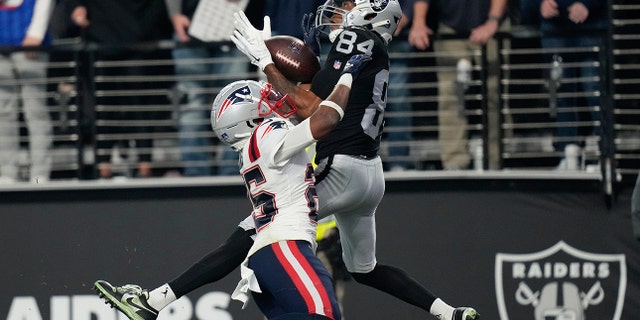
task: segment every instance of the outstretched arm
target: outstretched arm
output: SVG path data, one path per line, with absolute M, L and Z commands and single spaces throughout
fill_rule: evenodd
M 305 119 L 311 116 L 317 109 L 322 100 L 313 93 L 298 87 L 278 71 L 274 64 L 270 53 L 264 42 L 265 38 L 269 36 L 266 30 L 270 30 L 269 20 L 265 20 L 265 30 L 257 30 L 249 21 L 244 12 L 238 12 L 234 14 L 234 23 L 235 29 L 230 39 L 235 43 L 236 47 L 250 59 L 251 63 L 257 66 L 267 75 L 268 82 L 278 89 L 278 91 L 291 97 L 299 110 L 297 114 L 301 119 Z
M 367 62 L 371 60 L 371 55 L 360 54 L 351 57 L 347 62 L 341 76 L 330 94 L 326 100 L 317 102 L 314 106 L 316 111 L 308 118 L 294 128 L 284 141 L 277 153 L 275 160 L 280 161 L 288 158 L 326 135 L 342 120 L 349 97 L 351 86 L 354 79 Z M 293 90 L 299 90 L 296 86 Z
M 299 87 L 293 83 L 280 73 L 273 63 L 266 65 L 263 71 L 266 74 L 268 82 L 272 84 L 278 91 L 284 94 L 288 94 L 292 98 L 298 109 L 297 115 L 302 119 L 308 118 L 313 114 L 314 114 L 322 100 L 312 92 Z
M 344 111 L 347 106 L 352 83 L 367 63 L 372 59 L 370 55 L 364 54 L 359 54 L 351 57 L 347 62 L 335 87 L 326 100 L 319 102 L 316 108 L 316 112 L 309 118 L 311 133 L 316 140 L 321 138 L 332 130 L 344 116 Z
M 371 56 L 357 55 L 347 62 L 348 67 L 344 68 L 342 76 L 333 92 L 327 100 L 323 101 L 312 92 L 302 89 L 288 79 L 276 68 L 269 51 L 264 42 L 266 32 L 255 29 L 243 12 L 234 13 L 234 21 L 235 29 L 231 37 L 237 48 L 247 56 L 253 64 L 257 66 L 266 74 L 268 81 L 283 94 L 287 94 L 292 98 L 298 109 L 297 115 L 302 119 L 310 118 L 323 106 L 329 107 L 326 112 L 336 113 L 334 116 L 329 115 L 329 120 L 341 120 L 334 117 L 343 113 L 343 109 L 347 102 L 351 83 L 366 63 L 371 60 Z M 313 137 L 317 139 L 334 127 L 336 122 L 327 130 L 322 122 L 313 121 L 317 123 L 312 126 L 317 134 Z M 265 30 L 270 29 L 269 20 L 265 20 Z

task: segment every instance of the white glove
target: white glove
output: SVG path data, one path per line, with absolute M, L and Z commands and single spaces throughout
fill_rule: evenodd
M 268 16 L 264 16 L 263 21 L 263 30 L 260 31 L 263 40 L 266 40 L 272 37 L 272 34 L 270 22 L 270 17 Z
M 239 50 L 245 54 L 250 59 L 251 63 L 257 66 L 262 70 L 269 64 L 273 64 L 273 61 L 270 53 L 264 42 L 266 36 L 270 37 L 271 35 L 270 20 L 265 16 L 265 28 L 262 30 L 257 30 L 249 21 L 244 12 L 241 11 L 234 14 L 234 23 L 235 29 L 231 37 L 231 39 Z

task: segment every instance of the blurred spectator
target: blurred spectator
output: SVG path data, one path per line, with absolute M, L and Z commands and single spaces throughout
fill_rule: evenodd
M 390 64 L 389 87 L 387 96 L 388 102 L 385 112 L 385 139 L 388 144 L 388 155 L 389 159 L 385 164 L 386 171 L 402 171 L 413 168 L 412 164 L 409 158 L 411 149 L 412 134 L 411 130 L 412 124 L 412 118 L 409 113 L 413 110 L 409 99 L 411 95 L 411 91 L 409 85 L 410 74 L 409 69 L 409 58 L 405 55 L 413 51 L 408 40 L 409 28 L 405 28 L 410 22 L 412 10 L 412 1 L 405 1 L 401 3 L 403 14 L 402 18 L 394 35 L 393 40 L 389 44 Z
M 539 28 L 540 22 L 540 16 L 539 12 L 540 0 L 516 0 L 517 3 L 513 5 L 517 11 L 517 17 L 515 18 L 514 25 L 521 25 L 531 27 Z
M 214 145 L 214 140 L 209 137 L 210 129 L 209 115 L 212 98 L 220 88 L 232 81 L 246 78 L 245 74 L 250 71 L 250 64 L 236 47 L 227 43 L 206 43 L 188 34 L 188 30 L 200 0 L 165 0 L 169 14 L 175 33 L 175 39 L 181 43 L 173 51 L 173 56 L 176 66 L 175 70 L 178 78 L 177 89 L 178 94 L 185 96 L 178 110 L 178 120 L 179 140 L 183 165 L 182 176 L 209 176 L 215 173 L 212 167 L 214 154 L 210 151 L 210 147 Z M 216 175 L 236 175 L 239 169 L 237 165 L 237 153 L 225 147 L 224 149 L 220 148 L 223 153 L 221 159 L 224 163 L 217 167 Z M 262 4 L 256 0 L 249 2 L 245 11 L 255 24 L 262 23 Z M 221 59 L 213 62 L 205 60 L 212 58 Z M 225 0 L 229 2 L 236 2 L 239 0 Z M 232 20 L 227 20 L 223 23 L 232 23 Z M 211 81 L 212 76 L 217 79 Z
M 71 10 L 67 7 L 72 4 L 64 0 L 54 0 L 55 4 L 49 25 L 49 32 L 52 38 L 52 43 L 54 43 L 58 40 L 71 41 L 72 38 L 80 37 L 80 27 L 75 24 L 70 18 L 70 14 Z
M 567 146 L 571 145 L 568 150 L 572 150 L 584 145 L 585 140 L 580 139 L 580 128 L 577 124 L 585 114 L 574 110 L 585 103 L 591 108 L 590 120 L 594 122 L 600 121 L 600 110 L 595 107 L 600 106 L 599 93 L 599 69 L 597 65 L 598 56 L 591 53 L 571 52 L 571 49 L 562 51 L 563 48 L 578 48 L 603 47 L 604 32 L 607 27 L 607 17 L 606 0 L 586 0 L 582 1 L 568 0 L 542 0 L 539 6 L 540 28 L 542 35 L 541 44 L 550 65 L 555 64 L 557 74 L 551 73 L 550 77 L 554 82 L 550 86 L 557 85 L 556 93 L 559 97 L 554 100 L 556 105 L 552 107 L 552 115 L 555 115 L 557 124 L 556 131 L 555 148 L 558 153 L 564 153 Z M 593 126 L 587 135 L 599 135 L 598 126 Z M 561 159 L 558 169 L 568 169 L 566 159 Z M 571 64 L 581 64 L 576 67 L 567 67 Z
M 297 0 L 265 0 L 265 15 L 270 16 L 272 35 L 290 35 L 302 40 L 303 38 L 301 23 L 303 15 L 307 13 L 315 13 L 317 8 L 325 2 L 324 0 L 307 0 L 303 1 Z
M 434 117 L 434 111 L 438 109 L 437 95 L 438 97 L 436 62 L 433 46 L 428 46 L 422 49 L 416 47 L 411 45 L 412 58 L 408 59 L 409 83 L 408 85 L 411 99 L 412 121 L 412 125 L 417 129 L 411 133 L 414 143 L 410 151 L 415 153 L 415 159 L 420 161 L 414 162 L 417 170 L 434 170 L 440 167 L 439 154 L 437 160 L 433 157 L 429 157 L 429 146 L 427 141 L 437 141 L 438 134 L 437 130 L 438 126 L 437 113 Z M 436 33 L 438 25 L 437 12 L 435 4 L 431 4 L 426 19 L 427 27 Z M 409 24 L 402 29 L 409 34 L 412 26 L 413 10 L 415 0 L 409 0 L 402 3 L 404 15 L 411 17 Z M 433 40 L 434 34 L 430 34 L 430 44 Z M 437 128 L 435 129 L 423 129 L 421 128 Z M 406 40 L 408 43 L 408 34 Z
M 126 46 L 148 42 L 153 42 L 163 39 L 169 39 L 171 35 L 171 27 L 164 2 L 153 0 L 132 1 L 128 0 L 67 0 L 71 21 L 82 29 L 82 37 L 84 41 L 97 43 L 103 46 L 96 52 L 98 61 L 113 62 L 113 66 L 95 69 L 98 76 L 115 78 L 123 77 L 120 79 L 98 82 L 96 89 L 106 93 L 96 101 L 98 105 L 109 106 L 120 106 L 120 111 L 106 110 L 97 113 L 97 119 L 103 123 L 97 129 L 98 136 L 103 136 L 96 141 L 98 170 L 100 178 L 110 178 L 112 174 L 111 151 L 115 144 L 123 139 L 127 145 L 130 139 L 126 138 L 118 139 L 119 136 L 133 136 L 138 156 L 137 176 L 144 177 L 152 176 L 151 153 L 153 140 L 150 134 L 156 129 L 147 122 L 155 116 L 148 112 L 140 111 L 142 105 L 153 103 L 153 98 L 139 94 L 140 90 L 156 89 L 158 85 L 150 81 L 131 80 L 125 78 L 130 78 L 153 75 L 157 70 L 142 64 L 126 64 L 121 61 L 145 60 L 157 58 L 161 52 L 157 50 L 139 50 L 128 48 Z M 122 126 L 125 122 L 135 123 L 135 126 Z M 137 109 L 133 111 L 126 111 L 127 108 Z
M 93 105 L 84 103 L 81 95 L 88 96 L 94 93 L 83 89 L 82 85 L 78 86 L 78 82 L 84 82 L 75 67 L 65 67 L 83 55 L 76 50 L 72 49 L 73 44 L 77 44 L 80 40 L 80 28 L 73 23 L 70 18 L 70 10 L 66 7 L 68 3 L 63 0 L 58 0 L 51 18 L 49 31 L 52 39 L 51 45 L 56 49 L 50 51 L 49 56 L 50 65 L 47 75 L 49 81 L 47 87 L 49 93 L 48 104 L 52 109 L 51 116 L 54 124 L 53 135 L 58 138 L 54 140 L 54 147 L 64 154 L 69 154 L 75 150 L 79 150 L 79 146 L 91 148 L 93 144 L 93 121 L 89 119 L 85 120 L 78 117 L 93 115 Z M 67 171 L 61 167 L 54 173 L 56 177 L 64 178 L 81 179 L 92 177 L 95 173 L 90 166 L 81 166 Z M 71 106 L 78 106 L 76 110 Z M 74 120 L 78 121 L 76 126 Z
M 506 6 L 506 0 L 485 0 L 473 1 L 453 0 L 449 1 L 429 0 L 415 0 L 412 26 L 409 35 L 409 42 L 419 50 L 423 50 L 430 46 L 430 37 L 434 32 L 428 25 L 427 16 L 430 9 L 438 10 L 437 18 L 439 22 L 437 32 L 438 37 L 455 36 L 467 38 L 462 40 L 437 39 L 434 44 L 439 69 L 438 76 L 438 87 L 439 97 L 438 102 L 439 140 L 441 151 L 441 160 L 443 168 L 447 170 L 468 169 L 471 163 L 471 157 L 468 150 L 467 121 L 464 111 L 464 102 L 463 95 L 467 84 L 457 78 L 456 67 L 463 58 L 468 62 L 473 61 L 472 52 L 487 44 L 499 29 Z M 495 113 L 497 109 L 497 77 L 489 77 L 488 90 L 488 111 Z M 497 53 L 490 53 L 488 59 L 491 65 L 496 65 L 490 61 L 496 61 Z M 468 81 L 470 77 L 468 73 L 464 78 Z M 462 65 L 469 66 L 464 61 Z
M 0 55 L 0 182 L 15 182 L 20 178 L 18 166 L 20 143 L 19 111 L 22 107 L 29 135 L 30 166 L 29 179 L 36 183 L 49 181 L 51 168 L 52 125 L 46 103 L 46 78 L 48 53 L 39 51 L 29 51 L 28 47 L 25 51 L 2 51 Z M 49 41 L 47 30 L 54 5 L 54 0 L 26 0 L 22 1 L 0 1 L 0 46 L 15 47 L 27 47 L 46 45 Z

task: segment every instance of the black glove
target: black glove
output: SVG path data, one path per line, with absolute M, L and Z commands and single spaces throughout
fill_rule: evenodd
M 358 54 L 352 56 L 347 62 L 340 75 L 347 73 L 349 73 L 353 76 L 354 80 L 361 71 L 364 67 L 372 58 L 370 54 Z
M 307 13 L 303 15 L 301 23 L 302 30 L 304 39 L 303 40 L 306 45 L 314 52 L 316 56 L 320 56 L 320 41 L 319 37 L 321 32 L 315 27 L 314 14 L 312 13 Z

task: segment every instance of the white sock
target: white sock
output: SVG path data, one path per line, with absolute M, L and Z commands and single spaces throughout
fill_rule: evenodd
M 150 306 L 159 311 L 177 299 L 174 293 L 171 288 L 168 284 L 164 284 L 159 287 L 149 292 L 149 298 L 148 302 Z
M 454 308 L 443 301 L 439 298 L 437 298 L 431 306 L 430 309 L 430 313 L 440 320 L 448 320 L 452 318 L 453 314 Z

